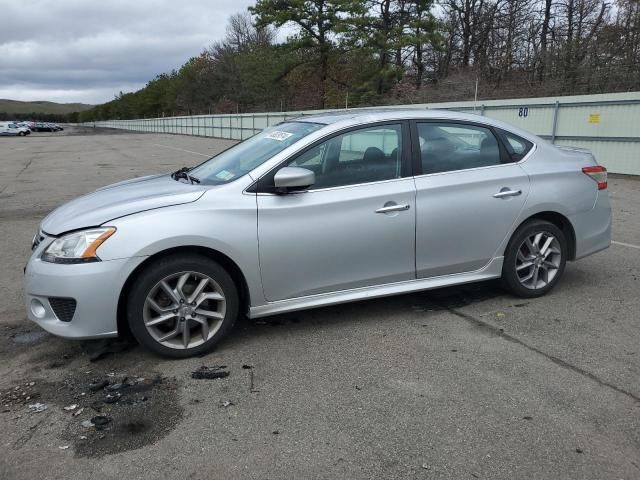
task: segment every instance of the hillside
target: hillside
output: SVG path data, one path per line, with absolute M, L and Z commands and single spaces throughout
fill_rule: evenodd
M 45 101 L 35 101 L 27 102 L 4 99 L 0 99 L 0 112 L 11 114 L 27 114 L 32 113 L 55 114 L 61 115 L 93 109 L 93 105 L 78 103 L 67 103 L 63 104 Z

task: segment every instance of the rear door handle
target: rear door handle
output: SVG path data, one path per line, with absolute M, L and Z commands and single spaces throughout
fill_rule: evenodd
M 500 192 L 494 194 L 493 197 L 496 198 L 502 198 L 521 195 L 523 191 L 519 190 L 501 189 Z
M 396 204 L 394 205 L 390 205 L 382 207 L 376 210 L 375 213 L 386 213 L 398 211 L 402 211 L 409 210 L 410 206 L 409 204 L 404 204 L 400 205 Z

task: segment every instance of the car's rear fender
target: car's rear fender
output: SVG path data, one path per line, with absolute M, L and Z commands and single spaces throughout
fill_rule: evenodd
M 528 219 L 546 214 L 559 215 L 568 222 L 575 237 L 575 246 L 570 259 L 580 258 L 607 247 L 610 241 L 611 219 L 610 208 L 606 191 L 599 191 L 594 180 L 582 172 L 582 167 L 598 165 L 590 151 L 567 148 L 558 148 L 547 143 L 539 146 L 533 157 L 523 163 L 522 167 L 530 177 L 530 193 L 517 221 L 499 251 L 503 253 L 514 231 Z

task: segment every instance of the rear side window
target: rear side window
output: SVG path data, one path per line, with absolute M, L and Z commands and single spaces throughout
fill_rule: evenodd
M 417 129 L 423 174 L 437 173 L 463 170 L 482 167 L 502 164 L 500 149 L 497 139 L 489 129 L 479 126 L 453 123 L 427 122 L 417 124 Z
M 501 138 L 509 155 L 513 161 L 520 161 L 533 147 L 533 143 L 514 134 L 503 130 L 498 130 L 498 134 Z

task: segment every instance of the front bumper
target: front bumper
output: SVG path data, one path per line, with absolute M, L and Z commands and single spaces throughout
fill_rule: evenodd
M 125 281 L 133 271 L 146 257 L 138 257 L 91 263 L 70 265 L 55 264 L 42 261 L 39 254 L 43 248 L 37 248 L 29 261 L 25 270 L 24 284 L 26 309 L 28 318 L 52 334 L 68 338 L 85 339 L 117 336 L 117 311 L 120 294 Z M 51 297 L 76 299 L 76 308 L 70 321 L 62 321 L 56 315 L 49 300 Z

